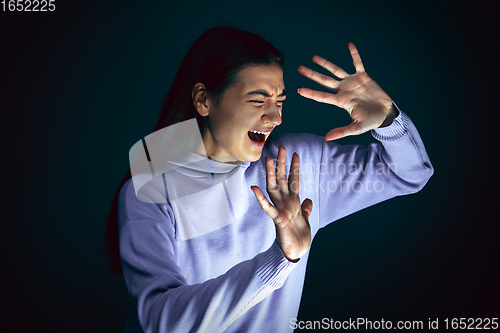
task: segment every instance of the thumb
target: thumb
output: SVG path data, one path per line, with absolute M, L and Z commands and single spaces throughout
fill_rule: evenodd
M 343 127 L 335 128 L 328 132 L 325 137 L 325 140 L 328 141 L 339 139 L 348 136 L 354 135 L 358 135 L 364 133 L 365 131 L 357 122 L 353 122 L 347 126 Z
M 313 205 L 312 199 L 306 198 L 303 202 L 301 206 L 303 216 L 306 221 L 308 221 L 312 211 Z

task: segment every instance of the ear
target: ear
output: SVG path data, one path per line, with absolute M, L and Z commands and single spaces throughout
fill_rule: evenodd
M 193 88 L 192 94 L 192 98 L 194 106 L 199 114 L 204 117 L 209 115 L 209 109 L 208 94 L 204 85 L 204 84 L 197 82 Z

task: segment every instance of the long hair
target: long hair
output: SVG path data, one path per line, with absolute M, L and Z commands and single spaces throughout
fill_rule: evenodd
M 226 88 L 236 81 L 238 72 L 247 65 L 269 64 L 274 63 L 283 65 L 285 56 L 270 43 L 259 35 L 229 26 L 223 26 L 210 29 L 203 33 L 189 49 L 166 96 L 163 107 L 154 131 L 157 131 L 168 126 L 187 120 L 196 118 L 201 134 L 205 126 L 205 119 L 197 111 L 193 104 L 192 93 L 195 84 L 199 82 L 204 84 L 207 92 L 215 98 L 216 104 L 220 101 Z M 103 243 L 103 249 L 104 255 L 114 275 L 123 275 L 119 251 L 118 222 L 118 198 L 120 190 L 131 177 L 131 173 L 129 170 L 118 187 L 110 208 L 104 232 Z

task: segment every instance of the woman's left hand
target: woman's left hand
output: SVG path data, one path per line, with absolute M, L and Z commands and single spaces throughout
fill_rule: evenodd
M 302 96 L 320 102 L 335 105 L 344 109 L 348 112 L 352 119 L 352 123 L 347 126 L 333 129 L 325 135 L 325 141 L 338 139 L 350 135 L 358 135 L 373 129 L 391 124 L 393 119 L 397 116 L 396 111 L 392 104 L 392 100 L 372 78 L 366 73 L 359 54 L 354 44 L 350 42 L 348 46 L 350 51 L 356 71 L 356 74 L 348 74 L 342 69 L 323 58 L 315 55 L 312 59 L 313 61 L 327 70 L 338 79 L 332 78 L 314 71 L 301 65 L 298 69 L 299 73 L 327 88 L 337 92 L 335 94 L 312 90 L 307 88 L 299 88 L 298 93 Z
M 300 163 L 298 154 L 294 153 L 292 158 L 289 176 L 287 182 L 286 173 L 286 157 L 287 153 L 285 147 L 279 146 L 276 170 L 275 169 L 274 162 L 271 157 L 266 156 L 266 188 L 273 205 L 268 201 L 259 187 L 255 185 L 251 187 L 261 207 L 274 222 L 276 229 L 276 242 L 280 247 L 285 257 L 290 261 L 296 261 L 309 250 L 311 243 L 311 229 L 309 220 L 312 210 L 313 204 L 310 199 L 306 199 L 301 203 L 299 196 L 299 167 Z

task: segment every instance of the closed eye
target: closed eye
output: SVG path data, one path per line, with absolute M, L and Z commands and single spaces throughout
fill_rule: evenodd
M 251 100 L 247 102 L 250 102 L 262 104 L 265 103 L 264 101 L 256 100 Z M 277 103 L 279 103 L 283 104 L 285 101 L 286 100 L 281 100 L 283 101 L 277 101 Z

